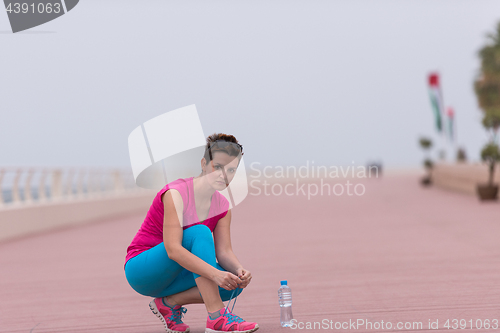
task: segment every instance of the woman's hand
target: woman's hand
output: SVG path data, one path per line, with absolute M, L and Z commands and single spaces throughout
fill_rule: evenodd
M 237 270 L 237 274 L 240 279 L 239 288 L 245 288 L 250 282 L 252 277 L 251 272 L 243 268 L 238 268 Z
M 227 290 L 233 290 L 237 288 L 239 283 L 240 283 L 240 279 L 235 275 L 231 273 L 230 272 L 217 270 L 213 280 L 219 286 Z

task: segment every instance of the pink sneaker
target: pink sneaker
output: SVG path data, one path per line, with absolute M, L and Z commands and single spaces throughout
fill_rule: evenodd
M 161 320 L 164 325 L 167 332 L 170 333 L 188 333 L 190 330 L 189 326 L 183 323 L 181 319 L 182 319 L 183 314 L 187 312 L 187 309 L 178 305 L 172 308 L 164 305 L 161 298 L 156 298 L 149 303 L 150 310 Z
M 206 328 L 205 333 L 220 333 L 224 332 L 243 333 L 247 333 L 256 331 L 259 327 L 257 323 L 247 322 L 238 316 L 231 313 L 228 308 L 223 308 L 218 311 L 220 311 L 221 316 L 213 320 L 212 321 L 208 315 Z

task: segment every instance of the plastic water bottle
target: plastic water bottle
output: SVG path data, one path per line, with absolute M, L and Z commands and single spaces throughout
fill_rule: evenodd
M 281 309 L 280 320 L 282 327 L 291 327 L 291 320 L 293 319 L 292 310 L 292 296 L 290 287 L 287 286 L 287 281 L 281 281 L 281 286 L 278 291 L 280 308 Z

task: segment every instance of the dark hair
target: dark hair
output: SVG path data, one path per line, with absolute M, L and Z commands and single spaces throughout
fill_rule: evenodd
M 209 149 L 213 142 L 218 141 L 224 141 L 239 144 L 238 140 L 232 135 L 221 133 L 215 133 L 209 136 L 208 136 L 206 140 L 207 144 L 206 144 L 204 157 L 207 163 L 211 161 L 210 154 L 212 152 L 212 158 L 214 152 L 218 151 L 222 151 L 226 153 L 230 156 L 238 156 L 240 153 L 239 149 L 231 145 L 223 148 L 217 147 L 212 147 L 209 152 Z

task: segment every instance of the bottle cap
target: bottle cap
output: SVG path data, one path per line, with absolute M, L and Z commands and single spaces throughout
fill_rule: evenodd
M 287 280 L 282 280 L 281 283 L 281 285 L 287 285 Z

